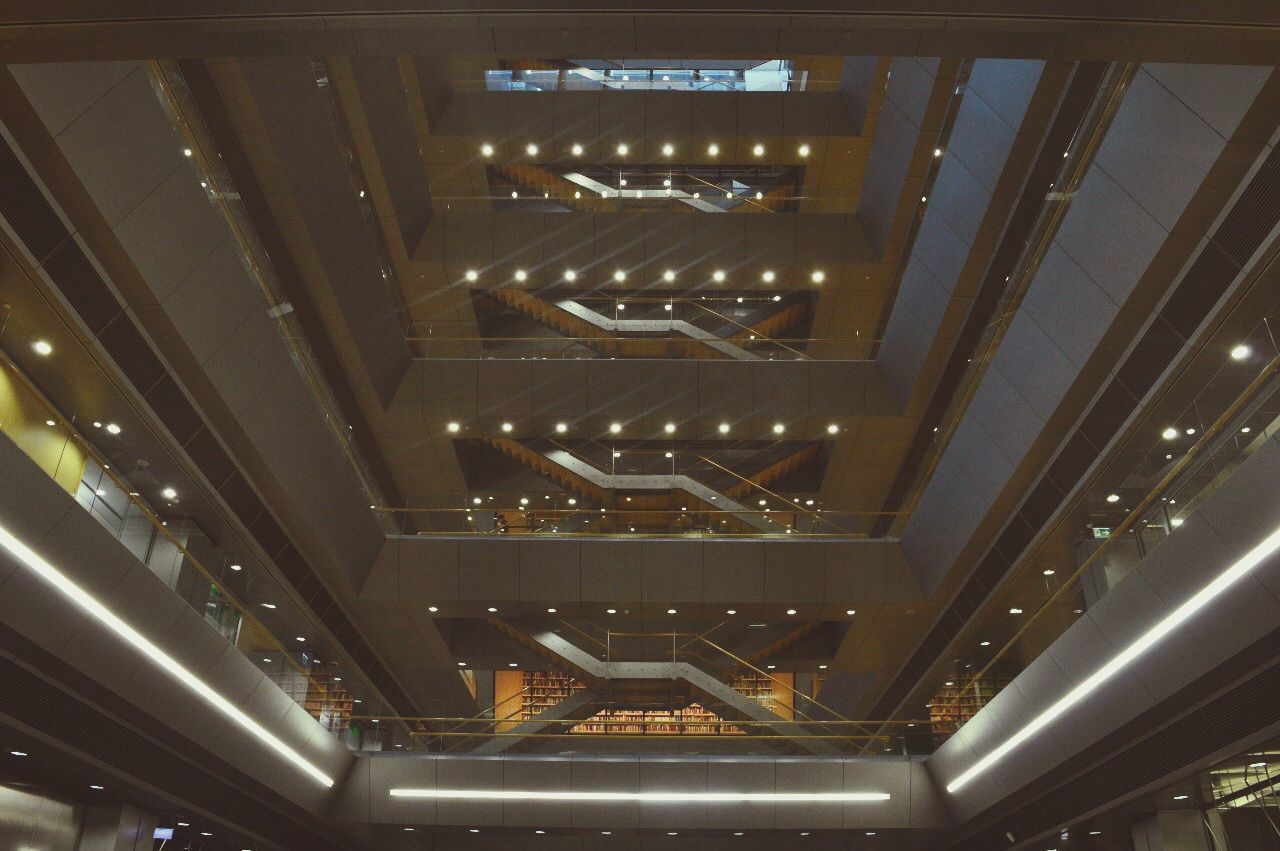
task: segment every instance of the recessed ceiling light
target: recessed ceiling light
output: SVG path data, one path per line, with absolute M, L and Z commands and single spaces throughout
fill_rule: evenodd
M 514 274 L 515 280 L 519 282 L 523 282 L 527 280 L 528 275 L 526 270 L 522 269 L 517 269 Z
M 105 788 L 101 785 L 95 784 L 90 784 L 89 787 L 92 790 L 102 791 Z
M 1247 426 L 1245 426 L 1240 429 L 1241 433 L 1245 434 L 1249 434 L 1251 431 L 1251 427 Z
M 835 434 L 839 432 L 839 428 L 838 424 L 832 423 L 827 426 L 827 432 L 830 434 Z
M 185 157 L 189 157 L 193 156 L 193 150 L 188 147 L 184 147 L 182 151 Z
M 623 269 L 619 269 L 614 271 L 613 278 L 615 282 L 621 282 L 625 281 L 626 277 L 626 273 Z
M 1117 494 L 1113 493 L 1106 496 L 1106 501 L 1113 504 L 1119 501 L 1121 497 Z
M 465 277 L 467 281 L 473 282 L 477 280 L 479 275 L 478 271 L 474 269 L 468 269 L 465 273 Z
M 825 272 L 821 270 L 814 270 L 811 274 L 811 280 L 816 283 L 822 283 L 825 279 Z
M 566 432 L 568 427 L 566 423 L 560 422 L 555 425 L 556 432 L 562 434 Z
M 572 282 L 576 281 L 577 275 L 575 270 L 571 269 L 566 269 L 563 276 L 565 281 Z
M 758 157 L 763 156 L 765 152 L 765 148 L 763 144 L 757 143 L 753 148 L 753 154 Z
M 94 421 L 93 423 L 93 427 L 96 428 L 101 428 L 102 425 L 100 421 Z
M 1189 795 L 1183 794 L 1173 796 L 1173 800 L 1177 801 L 1181 801 L 1189 799 Z
M 674 433 L 676 429 L 676 424 L 669 422 L 664 425 L 664 432 L 668 434 Z
M 736 615 L 737 611 L 734 609 L 729 609 L 725 611 L 727 615 Z
M 497 613 L 498 610 L 494 607 L 487 607 L 487 611 L 490 613 Z
M 176 499 L 178 495 L 175 489 L 171 487 L 167 487 L 162 490 L 162 496 L 166 499 L 171 500 Z
M 466 667 L 467 663 L 464 661 L 458 661 L 457 664 L 460 667 Z
M 781 423 L 775 423 L 772 428 L 774 434 L 781 434 L 785 432 L 785 425 Z
M 1055 575 L 1055 570 L 1051 568 L 1047 568 L 1042 571 L 1042 575 L 1049 576 Z
M 521 497 L 519 501 L 522 506 L 527 506 L 529 503 L 529 499 L 526 497 Z
M 478 505 L 482 504 L 483 499 L 482 501 L 481 497 L 473 497 L 472 501 L 474 505 Z
M 729 433 L 730 429 L 730 424 L 726 422 L 719 423 L 718 429 L 721 434 L 725 434 Z
M 613 608 L 610 608 L 606 610 L 606 614 L 612 615 L 616 614 L 617 610 Z
M 767 283 L 772 283 L 776 278 L 776 273 L 772 270 L 767 270 L 762 273 L 762 280 Z
M 848 609 L 847 611 L 846 609 L 846 615 L 849 616 L 853 616 L 856 614 L 856 610 L 852 609 Z
M 54 420 L 46 420 L 46 426 L 53 427 L 57 424 Z
M 724 270 L 717 269 L 713 273 L 713 279 L 718 282 L 723 282 L 726 278 L 726 274 Z
M 766 499 L 762 499 L 757 502 L 761 506 L 765 506 L 767 503 Z
M 530 156 L 536 156 L 539 150 L 537 144 L 529 143 L 526 147 L 526 153 Z
M 934 148 L 934 158 L 941 157 L 943 152 L 941 148 Z
M 238 572 L 242 570 L 242 565 L 234 563 L 229 565 L 230 569 L 234 571 Z
M 1170 524 L 1173 527 L 1180 527 L 1184 522 L 1184 518 L 1180 517 L 1175 517 L 1171 519 Z
M 122 429 L 118 424 L 114 423 L 108 423 L 105 427 L 106 431 L 113 435 L 117 435 L 121 433 Z
M 1017 607 L 1013 607 L 1009 609 L 1009 613 L 1014 615 L 1018 615 L 1023 613 L 1023 609 Z
M 669 608 L 667 611 L 667 614 L 672 615 L 677 614 L 677 610 L 673 608 Z
M 264 602 L 259 605 L 262 607 L 271 610 L 273 610 L 277 608 L 276 604 Z
M 793 616 L 797 614 L 797 610 L 795 609 L 789 609 L 785 611 L 788 616 Z
M 18 750 L 12 750 L 9 752 L 11 756 L 22 758 L 23 757 L 27 757 L 29 753 Z
M 719 155 L 719 147 L 717 144 L 713 143 L 708 146 L 707 151 L 708 155 L 713 157 Z
M 487 143 L 486 143 L 481 146 L 481 152 L 483 156 L 488 157 L 492 156 L 494 152 L 493 146 Z
M 668 156 L 672 156 L 674 153 L 674 146 L 670 143 L 665 143 L 662 147 L 662 151 L 663 155 Z
M 448 432 L 452 433 L 456 433 L 460 431 L 460 423 L 453 421 L 448 422 L 446 427 Z
M 828 664 L 822 664 L 818 665 L 818 668 L 824 670 L 828 668 Z
M 582 145 L 576 143 L 571 146 L 571 153 L 575 156 L 580 156 L 583 154 L 584 150 Z
M 546 612 L 553 614 L 557 613 L 557 609 L 553 607 L 549 607 Z
M 625 143 L 621 143 L 616 146 L 616 151 L 618 155 L 623 156 L 627 155 L 629 151 L 629 147 Z
M 501 430 L 505 433 L 509 433 L 513 431 L 513 424 L 509 422 L 503 422 L 501 425 Z
M 514 668 L 518 666 L 518 663 L 514 662 L 508 662 L 508 667 Z
M 1167 440 L 1174 440 L 1179 436 L 1179 432 L 1176 427 L 1169 426 L 1162 433 L 1162 437 Z
M 769 664 L 765 667 L 769 670 L 773 670 L 776 669 L 776 665 L 774 664 Z
M 52 345 L 43 339 L 32 342 L 32 348 L 38 355 L 47 356 L 51 354 L 53 350 Z
M 798 147 L 798 152 L 801 157 L 808 157 L 811 151 L 809 144 L 803 144 Z
M 1189 436 L 1196 434 L 1197 430 L 1193 427 L 1190 427 L 1185 430 L 1185 433 Z
M 675 280 L 676 274 L 674 270 L 669 269 L 663 272 L 663 277 L 667 282 L 671 282 Z
M 1251 348 L 1245 344 L 1238 344 L 1230 352 L 1231 357 L 1236 360 L 1242 360 L 1247 358 L 1251 353 Z
M 981 642 L 980 641 L 980 646 L 984 647 L 989 646 L 991 642 L 989 640 L 985 640 Z
M 437 613 L 440 609 L 436 606 L 429 606 L 427 610 L 431 613 Z
M 609 429 L 610 433 L 616 434 L 621 432 L 622 428 L 622 424 L 618 422 L 614 422 L 610 424 Z

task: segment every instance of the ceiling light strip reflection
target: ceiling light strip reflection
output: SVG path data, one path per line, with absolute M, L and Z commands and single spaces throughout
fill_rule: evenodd
M 1130 644 L 1085 680 L 975 763 L 946 786 L 948 792 L 955 792 L 1074 706 L 1134 661 L 1140 656 L 1258 566 L 1265 559 L 1280 549 L 1280 529 L 1276 529 L 1260 543 L 1177 608 Z
M 696 803 L 726 803 L 749 802 L 772 803 L 825 803 L 876 802 L 888 801 L 891 797 L 888 793 L 872 792 L 795 793 L 695 792 L 546 791 L 502 789 L 496 790 L 404 788 L 393 788 L 389 790 L 390 797 L 405 798 L 474 800 L 618 802 Z
M 96 599 L 5 529 L 0 526 L 0 546 L 14 555 L 20 562 L 82 610 L 97 620 L 135 648 L 179 682 L 324 786 L 332 787 L 335 781 L 318 767 L 251 718 L 103 605 Z

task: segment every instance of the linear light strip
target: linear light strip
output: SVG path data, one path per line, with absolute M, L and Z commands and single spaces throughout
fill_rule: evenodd
M 11 553 L 38 576 L 51 585 L 82 610 L 96 619 L 138 650 L 175 679 L 306 773 L 327 787 L 334 786 L 334 780 L 306 758 L 251 718 L 107 608 L 100 602 L 5 529 L 0 525 L 0 545 Z
M 691 792 L 645 792 L 492 790 L 405 788 L 393 788 L 389 790 L 390 797 L 436 799 L 612 802 L 713 803 L 758 802 L 768 803 L 799 802 L 834 803 L 857 802 L 880 802 L 890 800 L 889 793 L 868 792 L 801 793 Z
M 1126 667 L 1201 609 L 1254 569 L 1265 559 L 1280 549 L 1280 529 L 1277 529 L 1193 596 L 1174 610 L 1082 682 L 947 785 L 947 792 L 955 792 L 1074 706 Z

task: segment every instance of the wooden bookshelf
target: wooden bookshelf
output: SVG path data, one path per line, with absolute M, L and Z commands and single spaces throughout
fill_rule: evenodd
M 930 718 L 932 731 L 939 744 L 954 733 L 970 719 L 1010 682 L 1008 677 L 989 676 L 984 678 L 955 679 L 953 685 L 944 687 L 930 700 Z
M 682 734 L 743 735 L 744 731 L 697 703 L 678 710 L 605 710 L 570 728 L 570 732 L 582 734 L 678 735 Z M 495 698 L 500 702 L 519 694 L 519 701 L 511 699 L 499 714 L 512 722 L 499 724 L 499 730 L 508 729 L 520 721 L 529 720 L 585 687 L 568 675 L 544 671 L 496 672 L 500 676 L 495 681 Z M 790 685 L 791 674 L 768 676 L 751 673 L 737 678 L 732 684 L 735 689 L 789 720 L 793 717 L 791 691 L 778 685 Z

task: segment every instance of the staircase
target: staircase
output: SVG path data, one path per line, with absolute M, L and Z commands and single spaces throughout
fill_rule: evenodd
M 512 163 L 492 166 L 494 173 L 507 181 L 527 188 L 555 200 L 580 212 L 600 212 L 604 205 L 604 200 L 580 186 L 536 165 Z
M 569 720 L 587 720 L 599 711 L 596 706 L 597 696 L 593 690 L 585 688 L 575 692 L 557 704 L 546 709 L 535 717 L 519 723 L 504 735 L 491 737 L 469 752 L 476 754 L 494 755 L 506 752 L 522 744 L 524 737 L 534 735 L 552 727 L 554 732 L 563 732 L 567 725 L 554 723 Z
M 803 323 L 807 316 L 808 304 L 804 302 L 796 302 L 745 328 L 740 328 L 726 339 L 739 343 L 748 342 L 753 335 L 757 341 L 763 339 L 771 339 L 787 329 L 793 328 Z
M 725 495 L 736 500 L 746 499 L 752 495 L 756 488 L 767 488 L 774 482 L 812 460 L 818 452 L 818 444 L 812 443 L 805 445 L 795 452 L 771 464 L 759 472 L 749 477 L 744 481 L 740 481 L 725 490 Z
M 558 660 L 557 666 L 582 670 L 589 690 L 598 690 L 602 684 L 614 680 L 682 680 L 690 685 L 704 706 L 716 706 L 718 715 L 725 708 L 723 717 L 730 721 L 747 720 L 762 722 L 777 735 L 793 737 L 801 748 L 818 755 L 830 755 L 839 752 L 829 741 L 807 738 L 808 732 L 801 724 L 786 720 L 758 702 L 739 692 L 707 671 L 684 661 L 638 662 L 611 662 L 598 659 L 550 630 L 540 630 L 523 638 L 544 645 L 544 655 Z
M 612 494 L 610 490 L 550 459 L 538 452 L 513 439 L 507 438 L 486 438 L 486 443 L 534 470 L 545 478 L 573 493 L 602 505 L 612 504 Z

